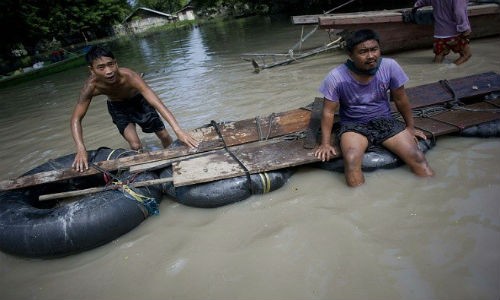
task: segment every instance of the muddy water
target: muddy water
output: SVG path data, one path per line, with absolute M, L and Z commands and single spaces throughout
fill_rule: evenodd
M 426 155 L 437 176 L 431 179 L 418 179 L 405 167 L 366 173 L 366 185 L 355 189 L 346 187 L 342 174 L 306 167 L 300 168 L 284 187 L 269 194 L 254 196 L 242 202 L 215 209 L 200 209 L 183 206 L 166 197 L 161 204 L 159 216 L 149 218 L 136 229 L 114 241 L 96 249 L 64 258 L 49 260 L 24 259 L 0 253 L 0 298 L 5 299 L 372 299 L 498 299 L 500 292 L 500 182 L 498 153 L 500 149 L 500 139 L 442 137 Z M 214 120 L 221 121 L 261 116 L 306 105 L 318 96 L 317 87 L 328 71 L 346 59 L 342 53 L 332 52 L 319 55 L 298 63 L 254 73 L 250 63 L 240 59 L 240 54 L 247 52 L 286 52 L 300 37 L 300 28 L 281 21 L 266 19 L 246 19 L 169 33 L 160 33 L 144 38 L 135 38 L 109 44 L 120 64 L 145 73 L 145 78 L 173 112 L 183 128 L 192 129 Z M 75 152 L 69 129 L 69 118 L 86 73 L 85 66 L 14 87 L 0 90 L 0 179 L 14 177 L 51 158 Z M 441 65 L 432 64 L 431 48 L 394 55 L 411 79 L 407 87 L 489 71 L 500 72 L 499 37 L 472 41 L 473 58 L 459 68 L 447 62 Z M 115 148 L 128 146 L 114 128 L 106 109 L 105 98 L 95 98 L 84 120 L 84 135 L 88 149 L 104 146 Z M 154 136 L 142 134 L 141 138 L 149 149 L 158 149 L 160 145 Z M 318 44 L 327 41 L 326 33 L 317 33 L 309 42 Z

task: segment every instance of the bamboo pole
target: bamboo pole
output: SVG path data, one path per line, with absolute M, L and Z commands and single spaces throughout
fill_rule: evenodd
M 72 191 L 57 193 L 41 195 L 39 197 L 39 201 L 44 201 L 64 198 L 77 196 L 84 195 L 106 191 L 116 189 L 116 186 L 111 185 L 109 186 L 91 188 L 80 190 Z M 172 176 L 167 178 L 155 179 L 146 181 L 136 182 L 128 184 L 129 187 L 141 187 L 155 185 L 173 181 Z

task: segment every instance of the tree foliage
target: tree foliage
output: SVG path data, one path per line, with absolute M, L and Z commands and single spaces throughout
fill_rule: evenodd
M 137 0 L 136 5 L 141 7 L 145 7 L 159 11 L 167 13 L 173 13 L 179 10 L 190 2 L 189 0 Z
M 7 30 L 2 37 L 3 42 L 1 46 L 4 54 L 8 53 L 12 47 L 22 45 L 29 50 L 34 49 L 39 41 L 56 39 L 64 43 L 76 42 L 84 39 L 81 31 L 90 30 L 97 35 L 104 35 L 111 25 L 122 21 L 132 9 L 126 0 L 72 0 L 2 0 L 0 4 L 0 27 L 5 28 L 14 28 L 18 30 Z

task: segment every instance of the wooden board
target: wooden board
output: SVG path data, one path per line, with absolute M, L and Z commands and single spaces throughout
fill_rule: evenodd
M 219 126 L 221 134 L 227 146 L 237 145 L 276 137 L 306 130 L 309 123 L 311 112 L 307 109 L 301 108 L 269 115 L 265 117 L 258 117 L 239 121 L 220 123 Z M 213 126 L 208 126 L 197 129 L 190 132 L 194 138 L 201 142 L 197 149 L 189 149 L 185 146 L 180 146 L 173 148 L 139 154 L 114 160 L 104 161 L 95 164 L 102 168 L 109 171 L 126 170 L 133 166 L 162 161 L 162 163 L 168 163 L 177 159 L 177 158 L 222 148 L 224 144 L 217 133 Z M 41 172 L 36 174 L 0 181 L 0 190 L 7 190 L 43 184 L 78 177 L 87 176 L 99 173 L 96 169 L 92 168 L 84 172 L 77 172 L 70 168 Z
M 452 109 L 426 117 L 420 117 L 414 118 L 416 127 L 428 133 L 428 136 L 436 137 L 448 134 L 455 133 L 462 131 L 463 129 L 483 123 L 500 119 L 500 99 L 496 99 L 485 102 L 481 102 L 459 107 L 458 109 Z
M 481 97 L 494 91 L 500 91 L 500 75 L 493 72 L 486 72 L 465 77 L 448 80 L 449 85 L 455 92 L 457 97 L 462 101 L 467 102 L 467 99 Z M 452 93 L 441 83 L 437 82 L 409 88 L 405 89 L 410 100 L 412 109 L 448 102 L 454 100 Z
M 251 174 L 279 169 L 316 162 L 320 161 L 314 155 L 314 149 L 304 149 L 302 139 L 292 140 L 274 139 L 276 140 L 265 141 L 232 147 L 231 150 L 245 166 Z M 229 154 L 226 150 L 222 149 L 207 154 L 201 157 L 191 159 L 187 159 L 173 164 L 173 178 L 174 186 L 190 185 L 205 182 L 245 175 L 244 169 Z

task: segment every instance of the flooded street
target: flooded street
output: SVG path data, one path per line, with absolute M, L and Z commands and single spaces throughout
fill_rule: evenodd
M 271 299 L 275 300 L 310 299 L 500 299 L 500 161 L 497 157 L 500 150 L 500 138 L 439 137 L 436 146 L 425 155 L 437 175 L 430 179 L 416 178 L 407 167 L 366 173 L 366 184 L 356 189 L 346 187 L 343 174 L 302 166 L 281 189 L 264 195 L 255 195 L 244 201 L 215 209 L 185 207 L 164 196 L 158 216 L 150 217 L 129 233 L 106 245 L 78 254 L 56 259 L 27 259 L 0 253 L 0 298 L 5 299 Z M 298 41 L 301 31 L 287 20 L 251 18 L 118 41 L 108 44 L 121 66 L 145 73 L 144 77 L 172 112 L 184 129 L 193 129 L 212 121 L 229 121 L 263 116 L 308 105 L 319 95 L 318 87 L 329 70 L 345 61 L 346 55 L 339 51 L 331 51 L 288 65 L 254 73 L 251 63 L 239 58 L 242 53 L 284 53 Z M 0 180 L 13 178 L 49 160 L 75 151 L 68 122 L 88 71 L 82 67 L 0 90 Z M 473 58 L 459 67 L 452 65 L 453 55 L 443 65 L 432 64 L 433 53 L 431 48 L 389 55 L 398 61 L 410 78 L 409 87 L 491 71 L 500 73 L 499 37 L 471 41 Z M 87 149 L 102 147 L 126 148 L 127 144 L 117 131 L 108 114 L 104 97 L 96 97 L 82 123 Z M 140 133 L 143 143 L 150 149 L 158 149 L 160 144 L 155 135 Z M 305 46 L 318 46 L 329 41 L 327 33 L 317 32 Z

